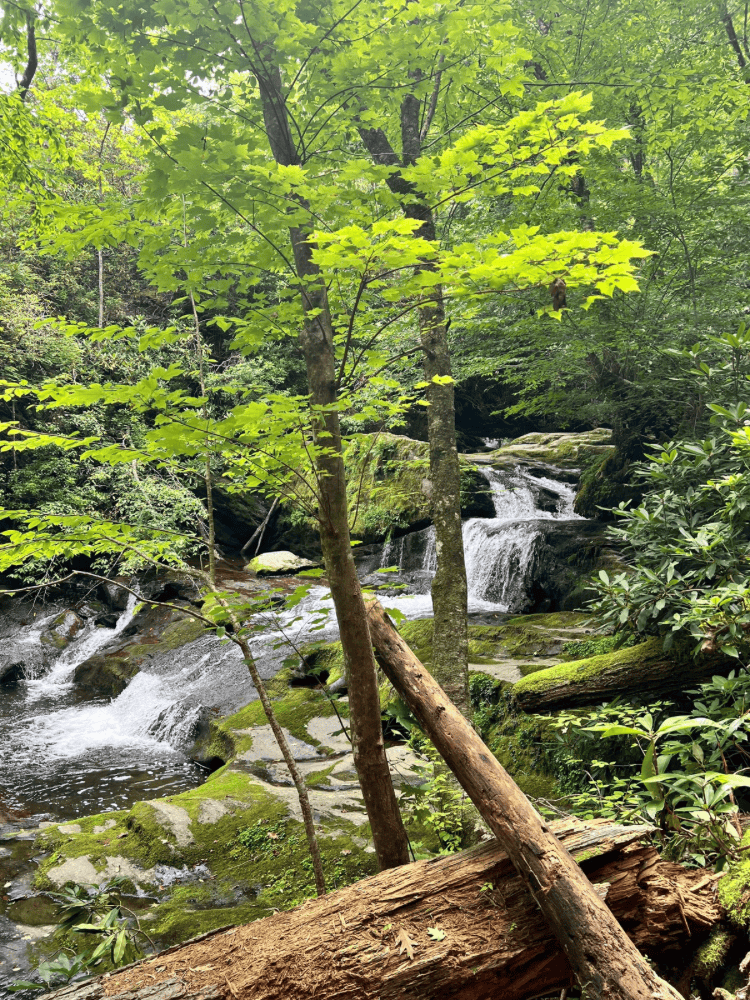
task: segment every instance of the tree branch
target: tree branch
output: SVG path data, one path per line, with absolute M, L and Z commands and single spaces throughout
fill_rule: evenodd
M 19 94 L 23 102 L 27 95 L 37 69 L 38 61 L 35 28 L 35 16 L 31 13 L 27 13 L 27 53 L 28 55 L 27 64 L 18 86 Z

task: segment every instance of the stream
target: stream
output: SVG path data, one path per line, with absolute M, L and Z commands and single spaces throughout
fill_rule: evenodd
M 174 794 L 203 782 L 208 772 L 188 757 L 199 726 L 212 715 L 226 715 L 258 697 L 237 648 L 207 634 L 167 654 L 147 660 L 122 693 L 113 698 L 93 697 L 72 683 L 75 668 L 117 638 L 133 620 L 136 599 L 132 596 L 113 627 L 102 627 L 89 620 L 46 669 L 27 669 L 18 683 L 0 686 L 0 832 L 0 878 L 33 870 L 30 842 L 11 838 L 18 824 L 3 827 L 3 807 L 22 817 L 28 826 L 131 807 L 134 802 Z M 527 571 L 541 526 L 547 522 L 580 520 L 573 512 L 574 489 L 570 485 L 527 470 L 500 471 L 482 467 L 492 493 L 496 516 L 466 520 L 463 529 L 471 614 L 486 619 L 524 610 L 529 584 Z M 430 585 L 436 562 L 434 529 L 430 528 L 395 539 L 357 560 L 364 581 L 386 586 L 380 596 L 386 608 L 397 608 L 412 619 L 431 615 Z M 327 588 L 315 585 L 296 609 L 269 616 L 251 645 L 262 678 L 273 678 L 290 654 L 289 639 L 296 645 L 333 639 L 338 635 Z M 45 615 L 29 624 L 21 622 L 12 640 L 33 648 L 56 615 Z M 0 907 L 0 980 L 13 961 L 4 913 L 10 904 L 6 896 Z
M 133 618 L 135 600 L 132 596 L 113 629 L 87 624 L 46 672 L 0 688 L 0 800 L 12 809 L 59 820 L 129 807 L 135 801 L 167 795 L 201 783 L 207 771 L 191 762 L 186 752 L 196 736 L 196 727 L 208 712 L 225 715 L 258 697 L 237 648 L 205 635 L 159 659 L 147 661 L 122 693 L 113 699 L 87 696 L 72 683 L 75 668 L 123 632 Z M 522 610 L 525 581 L 524 572 L 542 520 L 573 521 L 574 489 L 568 484 L 522 471 L 506 472 L 482 469 L 492 491 L 496 517 L 468 519 L 463 526 L 471 614 Z M 360 564 L 361 574 L 372 581 L 378 569 L 397 569 L 377 581 L 406 587 L 402 592 L 389 590 L 382 598 L 386 607 L 399 609 L 410 619 L 431 615 L 430 585 L 436 561 L 434 528 L 427 528 L 390 542 Z M 337 637 L 328 589 L 317 585 L 295 610 L 271 616 L 251 645 L 262 677 L 272 678 L 290 654 L 288 638 L 298 645 Z M 25 642 L 34 643 L 50 620 L 46 617 L 21 630 Z

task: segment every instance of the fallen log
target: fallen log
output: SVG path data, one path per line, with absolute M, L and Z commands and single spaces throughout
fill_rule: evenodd
M 489 826 L 539 906 L 574 971 L 578 985 L 590 995 L 611 1000 L 648 1000 L 658 997 L 679 998 L 675 989 L 655 974 L 625 934 L 578 867 L 530 802 L 402 639 L 377 600 L 368 605 L 368 623 L 377 661 L 385 674 L 411 710 Z
M 56 1000 L 180 1000 L 339 1000 L 431 1000 L 435 998 L 523 1000 L 573 984 L 573 973 L 536 904 L 496 840 L 468 851 L 388 870 L 289 911 L 178 946 L 117 973 L 76 984 L 54 994 Z M 714 890 L 715 876 L 662 861 L 648 842 L 652 828 L 613 826 L 603 821 L 586 824 L 573 819 L 550 824 L 640 949 L 662 961 L 672 956 L 683 965 L 711 927 L 722 915 Z
M 657 697 L 684 690 L 717 674 L 726 674 L 737 667 L 737 661 L 715 650 L 679 661 L 664 653 L 661 639 L 655 637 L 637 645 L 611 653 L 559 665 L 527 675 L 513 686 L 512 693 L 516 705 L 525 712 L 551 711 L 560 708 L 596 704 L 616 696 L 636 692 Z

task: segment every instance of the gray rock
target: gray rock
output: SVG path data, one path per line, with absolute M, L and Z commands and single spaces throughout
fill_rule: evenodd
M 245 567 L 245 571 L 253 573 L 259 576 L 278 575 L 291 575 L 305 569 L 316 568 L 319 564 L 300 557 L 289 551 L 280 551 L 276 552 L 268 552 L 254 558 Z
M 111 608 L 117 611 L 125 610 L 128 604 L 129 594 L 123 587 L 118 585 L 117 580 L 125 584 L 129 584 L 129 580 L 124 577 L 120 577 L 99 585 L 99 593 L 103 601 Z
M 328 685 L 328 691 L 332 694 L 346 694 L 348 691 L 348 683 L 346 677 L 342 675 L 339 679 Z

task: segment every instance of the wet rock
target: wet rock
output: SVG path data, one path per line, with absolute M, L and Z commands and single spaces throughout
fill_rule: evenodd
M 13 685 L 17 683 L 25 677 L 27 673 L 28 658 L 24 657 L 23 659 L 17 659 L 11 654 L 0 659 L 0 685 Z M 36 671 L 33 669 L 29 672 L 33 676 Z
M 122 611 L 126 609 L 130 595 L 118 582 L 130 586 L 130 579 L 125 577 L 117 577 L 112 580 L 105 583 L 101 583 L 99 587 L 99 593 L 102 599 L 107 606 L 117 611 Z
M 589 578 L 600 568 L 621 568 L 621 562 L 604 525 L 599 522 L 584 520 L 537 520 L 526 522 L 527 530 L 535 535 L 527 562 L 520 570 L 515 597 L 509 609 L 514 612 L 535 613 L 576 610 L 582 608 L 584 602 L 593 596 L 593 591 L 587 586 Z
M 98 623 L 99 618 L 110 613 L 108 607 L 101 601 L 87 599 L 75 605 L 75 612 L 82 618 L 87 621 L 93 618 Z M 115 620 L 118 615 L 115 614 Z
M 159 656 L 189 643 L 202 634 L 204 626 L 174 609 L 146 605 L 134 618 L 130 625 L 75 668 L 73 680 L 81 689 L 93 694 L 114 697 L 121 693 L 146 660 L 152 660 Z
M 65 648 L 76 636 L 84 626 L 84 620 L 73 610 L 67 610 L 60 614 L 41 635 L 41 642 L 53 646 L 57 649 Z
M 95 623 L 98 627 L 115 628 L 119 619 L 119 615 L 115 612 L 105 612 L 98 615 L 95 619 Z
M 276 551 L 265 553 L 252 559 L 245 568 L 246 572 L 254 573 L 259 576 L 286 575 L 292 575 L 306 569 L 316 568 L 319 564 L 296 555 L 290 551 Z

